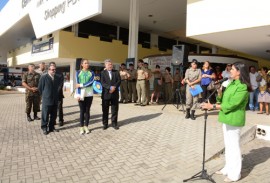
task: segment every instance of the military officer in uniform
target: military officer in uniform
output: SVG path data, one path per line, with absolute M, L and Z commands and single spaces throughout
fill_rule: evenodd
M 165 73 L 163 77 L 164 77 L 165 86 L 164 90 L 165 89 L 164 93 L 165 95 L 165 101 L 166 103 L 171 101 L 172 97 L 173 81 L 173 79 L 171 73 L 170 74 L 171 69 L 170 67 L 166 67 L 165 69 Z
M 122 63 L 121 66 L 120 70 L 119 74 L 120 72 L 121 81 L 120 90 L 121 96 L 120 103 L 128 103 L 128 79 L 130 76 L 130 75 L 127 70 L 126 68 L 126 64 Z
M 129 100 L 130 102 L 134 102 L 134 104 L 137 100 L 136 82 L 137 81 L 136 78 L 137 71 L 138 70 L 134 69 L 134 65 L 133 64 L 129 64 L 129 68 L 128 72 L 130 75 L 130 76 L 128 80 L 128 86 L 129 96 Z
M 35 120 L 40 120 L 40 119 L 37 115 L 37 114 L 40 110 L 40 95 L 38 89 L 38 87 L 40 76 L 41 75 L 34 71 L 35 67 L 35 65 L 33 64 L 29 64 L 28 67 L 28 72 L 24 73 L 22 80 L 22 84 L 26 89 L 26 93 L 25 97 L 26 101 L 26 109 L 27 119 L 29 122 Z M 33 107 L 34 117 L 34 119 L 32 119 L 30 114 L 31 112 L 32 107 Z
M 146 69 L 144 68 L 143 64 L 144 64 L 143 60 L 140 59 L 138 62 L 137 77 L 137 82 L 136 86 L 138 97 L 137 103 L 134 105 L 136 105 L 146 106 L 147 102 L 146 104 L 146 89 L 145 84 L 146 86 L 146 80 L 148 77 L 148 73 Z
M 193 120 L 195 120 L 195 113 L 196 105 L 198 101 L 198 95 L 194 96 L 192 96 L 190 92 L 190 88 L 194 88 L 195 85 L 200 84 L 201 78 L 201 69 L 199 69 L 197 68 L 198 62 L 196 59 L 193 59 L 191 63 L 191 67 L 190 68 L 186 70 L 184 81 L 186 84 L 187 82 L 186 89 L 186 114 L 185 118 L 187 119 L 190 118 Z M 190 112 L 191 110 L 191 114 Z
M 150 81 L 149 81 L 152 76 L 152 72 L 151 71 L 148 67 L 148 62 L 147 64 L 145 61 L 144 66 L 147 72 L 148 76 L 148 78 L 146 80 L 146 87 L 145 85 L 146 89 L 146 101 L 147 105 L 149 105 L 150 99 Z

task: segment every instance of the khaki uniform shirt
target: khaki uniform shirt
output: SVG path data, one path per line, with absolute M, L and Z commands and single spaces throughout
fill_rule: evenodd
M 135 81 L 136 79 L 137 70 L 133 69 L 134 70 L 129 70 L 128 72 L 130 76 L 129 80 Z
M 146 72 L 148 73 L 148 76 L 146 80 L 150 80 L 152 76 L 152 73 L 150 69 L 146 68 Z
M 33 73 L 29 73 L 29 72 L 24 73 L 22 78 L 22 82 L 24 82 L 30 87 L 38 87 L 40 76 L 40 74 L 35 72 L 35 70 Z M 35 95 L 39 95 L 39 92 L 33 92 L 27 89 L 26 90 L 26 95 L 32 96 Z
M 174 82 L 178 82 L 181 81 L 181 77 L 179 73 L 177 74 L 175 74 L 173 78 Z
M 120 73 L 121 80 L 127 80 L 129 77 L 130 76 L 127 70 L 125 68 L 124 70 L 120 70 L 119 74 Z
M 195 70 L 191 68 L 190 68 L 186 70 L 185 77 L 185 83 L 187 79 L 188 80 L 190 81 L 188 82 L 192 82 L 200 78 L 201 78 L 201 69 L 195 69 Z
M 172 82 L 172 78 L 171 74 L 165 73 L 163 77 L 164 77 L 165 84 L 166 83 L 171 83 Z
M 140 80 L 145 80 L 146 78 L 146 74 L 147 72 L 145 68 L 143 67 L 139 67 L 137 71 L 137 79 Z

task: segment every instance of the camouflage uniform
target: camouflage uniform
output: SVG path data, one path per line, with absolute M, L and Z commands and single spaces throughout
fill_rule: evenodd
M 27 89 L 26 88 L 26 93 L 25 97 L 26 103 L 26 113 L 29 114 L 31 113 L 32 104 L 33 106 L 33 112 L 36 113 L 40 111 L 40 95 L 38 91 L 34 92 Z M 23 75 L 22 82 L 24 82 L 30 87 L 38 87 L 39 80 L 40 78 L 40 74 L 39 74 L 34 71 L 35 72 L 31 73 L 28 72 Z

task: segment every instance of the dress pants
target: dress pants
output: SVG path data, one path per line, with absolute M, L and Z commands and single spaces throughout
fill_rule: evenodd
M 225 175 L 231 180 L 236 181 L 240 179 L 241 177 L 242 159 L 240 147 L 240 136 L 242 127 L 238 127 L 232 126 L 225 124 L 223 124 L 223 130 L 225 149 L 225 165 L 221 172 Z
M 109 106 L 111 103 L 111 111 L 112 115 L 111 116 L 112 126 L 117 126 L 118 116 L 119 103 L 118 98 L 114 98 L 109 100 L 104 100 L 103 98 L 102 103 L 102 107 L 103 115 L 102 122 L 103 120 L 103 125 L 106 126 L 108 125 Z
M 45 130 L 46 128 L 46 131 L 49 126 L 49 130 L 51 130 L 56 129 L 54 128 L 54 124 L 57 116 L 57 105 L 42 105 L 42 109 L 41 124 L 41 129 Z
M 64 121 L 63 116 L 63 98 L 61 99 L 59 99 L 58 104 L 58 121 L 61 122 L 59 121 L 63 122 Z

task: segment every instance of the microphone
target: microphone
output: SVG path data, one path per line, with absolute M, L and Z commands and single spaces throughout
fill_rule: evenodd
M 228 80 L 227 76 L 226 78 L 224 78 L 214 83 L 214 85 L 216 85 Z

